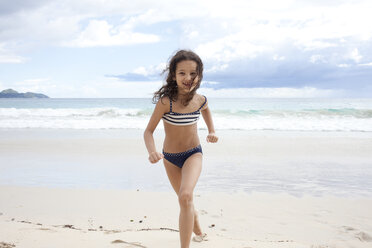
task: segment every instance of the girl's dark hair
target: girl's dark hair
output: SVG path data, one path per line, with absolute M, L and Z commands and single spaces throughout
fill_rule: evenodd
M 178 90 L 176 81 L 173 79 L 176 75 L 176 68 L 178 63 L 182 61 L 189 60 L 196 62 L 197 66 L 197 71 L 198 81 L 192 91 L 189 92 L 186 98 L 182 103 L 183 105 L 187 106 L 195 94 L 197 89 L 199 88 L 203 77 L 203 64 L 201 58 L 197 54 L 190 50 L 179 50 L 170 58 L 169 63 L 166 68 L 162 73 L 162 74 L 166 73 L 166 83 L 159 90 L 155 92 L 152 100 L 154 104 L 160 100 L 165 96 L 169 97 L 170 101 L 177 101 L 177 94 Z

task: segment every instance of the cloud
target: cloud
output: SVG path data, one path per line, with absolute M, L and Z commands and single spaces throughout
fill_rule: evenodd
M 95 81 L 91 81 L 91 80 L 83 82 L 79 85 L 74 85 L 69 91 L 70 94 L 69 97 L 99 97 L 103 98 L 107 97 L 128 98 L 135 98 L 152 97 L 154 92 L 160 88 L 163 82 L 159 81 L 127 81 L 124 85 L 120 80 L 116 78 L 100 78 Z M 59 96 L 63 98 L 63 95 Z
M 13 0 L 11 1 L 0 1 L 0 15 L 8 15 L 19 11 L 26 10 L 31 10 L 39 7 L 51 0 L 26 0 Z
M 1 44 L 0 42 L 0 64 L 3 63 L 14 64 L 23 63 L 28 60 L 27 59 L 27 58 L 21 56 L 15 55 L 9 50 L 8 51 L 5 47 L 5 44 Z
M 0 52 L 0 63 L 12 64 L 23 63 L 28 59 L 25 58 L 17 55 L 7 54 L 1 54 Z
M 162 78 L 162 73 L 166 67 L 166 63 L 161 63 L 159 64 L 154 66 L 144 67 L 143 66 L 136 68 L 131 72 L 126 73 L 119 75 L 104 75 L 109 78 L 114 78 L 118 79 L 122 81 L 154 81 L 161 80 Z
M 355 50 L 354 48 L 350 54 L 350 58 L 356 62 L 357 63 L 359 63 L 361 60 L 363 56 L 360 55 L 358 50 L 356 47 Z
M 206 71 L 204 78 L 205 81 L 210 81 L 219 82 L 219 84 L 207 86 L 214 89 L 232 88 L 281 87 L 305 87 L 350 89 L 361 89 L 370 84 L 370 78 L 372 78 L 372 72 L 366 62 L 364 66 L 357 66 L 360 64 L 355 63 L 351 63 L 350 59 L 344 60 L 340 59 L 336 59 L 331 56 L 325 57 L 325 55 L 313 54 L 309 51 L 302 51 L 297 49 L 289 50 L 287 48 L 285 60 L 274 60 L 267 54 L 258 55 L 255 59 L 242 59 L 229 62 L 227 69 L 223 70 Z M 214 63 L 208 62 L 206 68 Z
M 114 78 L 118 79 L 122 81 L 152 81 L 158 79 L 159 79 L 159 77 L 155 75 L 153 76 L 150 75 L 146 76 L 141 74 L 135 73 L 124 73 L 126 74 L 118 75 L 104 75 L 109 78 Z
M 258 43 L 253 43 L 246 37 L 250 37 L 244 32 L 227 36 L 220 39 L 205 43 L 200 45 L 195 49 L 197 53 L 209 60 L 214 60 L 218 62 L 227 62 L 238 59 L 243 58 L 247 58 L 251 59 L 255 58 L 259 54 L 272 50 L 269 46 L 262 45 Z
M 159 65 L 163 57 L 159 55 L 164 51 L 168 52 L 180 47 L 193 49 L 201 56 L 205 64 L 205 80 L 209 82 L 208 86 L 210 90 L 250 88 L 307 88 L 325 89 L 332 88 L 349 89 L 356 88 L 365 89 L 371 77 L 370 66 L 372 59 L 372 28 L 371 1 L 323 1 L 285 0 L 281 1 L 237 0 L 231 2 L 208 0 L 203 1 L 191 0 L 185 2 L 166 0 L 153 1 L 149 0 L 132 1 L 120 0 L 70 0 L 58 1 L 46 0 L 24 1 L 16 0 L 0 3 L 0 63 L 25 63 L 32 64 L 32 58 L 28 59 L 25 55 L 34 54 L 35 48 L 40 49 L 63 46 L 63 49 L 90 47 L 104 47 L 133 46 L 139 44 L 145 50 L 132 65 L 122 72 L 98 72 L 107 80 L 113 80 L 117 83 L 150 82 L 161 80 L 161 69 Z M 101 63 L 114 63 L 118 60 L 115 53 L 115 59 Z M 36 75 L 35 78 L 46 78 L 50 76 Z M 93 54 L 98 50 L 90 49 Z
M 313 50 L 339 46 L 343 38 L 353 37 L 359 40 L 369 40 L 372 36 L 370 25 L 372 17 L 369 13 L 372 6 L 372 2 L 366 1 L 341 2 L 299 1 L 286 0 L 282 2 L 254 0 L 250 1 L 240 0 L 229 2 L 207 0 L 203 1 L 190 0 L 184 3 L 177 1 L 164 0 L 154 1 L 146 0 L 136 1 L 110 0 L 103 2 L 99 0 L 87 0 L 75 1 L 71 0 L 59 1 L 44 0 L 26 1 L 0 2 L 0 30 L 0 39 L 5 41 L 18 40 L 35 45 L 35 39 L 45 45 L 67 45 L 80 47 L 129 45 L 145 42 L 157 42 L 162 38 L 155 32 L 150 34 L 136 31 L 138 27 L 149 26 L 159 23 L 173 23 L 180 20 L 180 26 L 184 31 L 180 40 L 180 45 L 190 45 L 202 54 L 206 58 L 225 60 L 229 60 L 241 57 L 253 58 L 264 51 L 273 50 L 284 42 L 288 42 L 302 49 Z
M 77 39 L 63 43 L 67 46 L 78 47 L 86 47 L 109 46 L 118 46 L 138 44 L 147 43 L 152 43 L 160 41 L 160 37 L 157 35 L 134 32 L 130 29 L 125 24 L 115 27 L 107 23 L 107 21 L 101 20 L 91 20 L 88 25 L 79 35 Z
M 370 62 L 368 63 L 358 64 L 358 66 L 372 66 L 372 62 Z
M 337 97 L 341 97 L 345 96 L 345 92 L 341 90 L 323 89 L 319 89 L 311 87 L 295 88 L 286 88 L 246 88 L 224 89 L 219 89 L 201 88 L 199 93 L 204 94 L 209 96 L 207 97 L 226 98 L 224 97 L 243 98 L 312 98 Z
M 317 54 L 315 54 L 311 56 L 309 61 L 312 63 L 324 63 L 326 61 L 323 55 Z
M 62 1 L 43 0 L 29 1 L 17 1 L 0 3 L 1 10 L 0 15 L 0 40 L 8 45 L 13 44 L 15 48 L 21 50 L 44 46 L 70 46 L 83 47 L 128 45 L 157 42 L 160 40 L 159 36 L 155 34 L 151 34 L 135 31 L 138 25 L 148 25 L 162 20 L 160 16 L 154 11 L 149 11 L 149 7 L 157 5 L 153 2 L 149 1 L 134 2 L 109 0 L 104 2 L 97 0 L 89 0 L 74 1 L 70 0 Z
M 8 88 L 12 88 L 17 91 L 20 92 L 28 92 L 41 93 L 45 94 L 49 96 L 55 92 L 62 91 L 60 90 L 65 90 L 66 87 L 60 87 L 54 82 L 49 78 L 32 78 L 30 79 L 26 79 L 21 81 L 17 81 L 11 85 L 7 85 L 6 87 Z
M 33 86 L 38 85 L 41 83 L 45 83 L 45 82 L 47 83 L 51 81 L 51 79 L 49 78 L 35 78 L 31 79 L 26 79 L 22 81 L 14 83 L 16 84 L 14 85 L 20 86 L 24 86 L 29 85 Z
M 284 47 L 290 47 L 318 54 L 333 47 L 344 51 L 337 56 L 341 58 L 349 48 L 349 43 L 360 43 L 370 40 L 372 36 L 372 30 L 368 23 L 372 21 L 372 17 L 367 10 L 371 8 L 372 4 L 366 1 L 354 1 L 350 3 L 344 2 L 323 4 L 319 2 L 293 1 L 287 1 L 278 5 L 272 1 L 261 3 L 257 1 L 250 1 L 245 4 L 239 1 L 237 3 L 225 5 L 219 2 L 212 7 L 215 11 L 209 14 L 218 20 L 212 23 L 220 27 L 219 37 L 196 45 L 196 51 L 208 60 L 226 61 L 245 58 L 251 59 L 265 53 L 272 52 L 271 56 Z M 213 32 L 214 28 L 196 24 L 193 27 L 194 32 L 203 33 Z M 234 9 L 227 12 L 230 7 Z M 228 29 L 223 28 L 228 25 Z

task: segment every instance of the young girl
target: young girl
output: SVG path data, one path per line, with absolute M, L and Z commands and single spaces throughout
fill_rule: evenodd
M 162 159 L 170 182 L 178 197 L 180 208 L 179 225 L 181 248 L 189 248 L 192 232 L 195 233 L 194 241 L 201 241 L 205 239 L 205 235 L 202 231 L 199 223 L 198 216 L 193 204 L 193 191 L 200 175 L 202 167 L 202 150 L 197 132 L 197 122 L 201 113 L 208 128 L 207 142 L 215 143 L 219 140 L 215 133 L 214 127 L 206 96 L 195 94 L 203 77 L 203 64 L 198 55 L 191 51 L 184 50 L 180 50 L 172 57 L 166 70 L 167 74 L 166 83 L 154 95 L 153 101 L 157 103 L 150 120 L 144 133 L 144 139 L 149 155 L 149 162 L 155 163 Z M 153 133 L 161 119 L 163 119 L 165 134 L 165 138 L 162 153 L 158 152 L 154 142 Z

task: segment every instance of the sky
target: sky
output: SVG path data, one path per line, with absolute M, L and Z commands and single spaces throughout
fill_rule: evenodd
M 0 0 L 0 90 L 11 88 L 20 92 L 35 92 L 58 98 L 129 97 L 152 97 L 153 92 L 160 88 L 165 79 L 161 73 L 172 55 L 179 49 L 191 49 L 200 56 L 204 64 L 204 78 L 199 93 L 212 97 L 336 97 L 372 98 L 372 0 L 341 1 L 329 0 L 231 0 L 227 1 L 211 0 L 190 0 L 186 1 L 168 0 L 63 0 Z

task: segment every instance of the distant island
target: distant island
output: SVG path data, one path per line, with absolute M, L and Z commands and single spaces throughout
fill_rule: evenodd
M 0 98 L 49 98 L 49 97 L 43 94 L 37 93 L 28 92 L 24 93 L 19 93 L 16 91 L 12 89 L 8 89 L 0 92 Z

